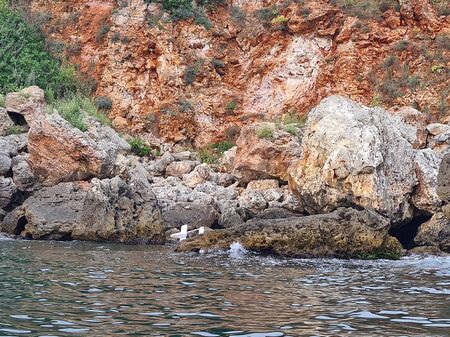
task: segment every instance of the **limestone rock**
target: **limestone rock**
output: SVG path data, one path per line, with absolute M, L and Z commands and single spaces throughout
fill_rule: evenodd
M 16 113 L 22 115 L 25 119 L 29 126 L 32 122 L 36 117 L 36 116 L 45 114 L 44 109 L 46 104 L 45 99 L 44 91 L 36 86 L 31 86 L 20 91 L 7 94 L 5 101 L 5 107 L 8 112 Z
M 444 201 L 448 203 L 450 202 L 450 153 L 445 155 L 444 155 L 440 164 L 437 179 L 437 193 L 440 198 Z
M 200 228 L 201 226 L 210 227 L 218 220 L 218 214 L 212 206 L 203 204 L 181 202 L 172 205 L 172 206 L 163 210 L 163 216 L 165 224 L 167 228 L 179 228 L 183 225 L 188 225 L 188 229 Z
M 258 180 L 250 181 L 247 186 L 247 189 L 260 190 L 262 191 L 271 189 L 275 189 L 279 187 L 279 183 L 278 180 L 272 179 L 266 179 L 264 180 Z
M 29 162 L 39 180 L 43 185 L 50 186 L 62 182 L 82 180 L 92 177 L 106 178 L 114 176 L 115 161 L 118 154 L 129 150 L 130 146 L 112 129 L 101 124 L 92 118 L 88 119 L 89 129 L 85 132 L 73 127 L 59 115 L 55 113 L 36 118 L 31 125 L 28 135 L 28 150 L 30 155 Z
M 233 175 L 243 180 L 249 181 L 257 179 L 267 179 L 275 178 L 287 181 L 288 177 L 287 171 L 289 166 L 302 155 L 299 136 L 290 134 L 273 123 L 263 123 L 246 126 L 241 130 L 241 134 L 237 141 L 237 146 L 236 155 L 234 161 Z M 267 129 L 267 134 L 262 133 Z
M 204 164 L 197 166 L 192 172 L 183 176 L 183 180 L 186 186 L 193 188 L 202 183 L 209 180 L 211 176 L 211 170 L 207 164 Z
M 341 257 L 346 258 L 371 256 L 393 258 L 398 258 L 401 250 L 401 245 L 395 238 L 388 236 L 389 220 L 371 211 L 359 211 L 352 209 L 340 208 L 332 213 L 300 217 L 292 217 L 277 219 L 254 219 L 244 224 L 229 229 L 212 231 L 202 236 L 181 243 L 177 251 L 197 251 L 201 249 L 209 249 L 213 248 L 228 249 L 231 243 L 239 242 L 247 249 L 254 251 L 290 257 Z
M 6 109 L 0 107 L 0 136 L 5 136 L 7 135 L 7 131 L 12 127 L 14 127 L 15 123 L 12 121 L 7 112 Z
M 256 213 L 263 210 L 267 207 L 267 202 L 264 197 L 261 191 L 255 190 L 247 189 L 240 195 L 238 199 L 240 206 L 255 213 Z
M 174 176 L 180 178 L 184 175 L 189 173 L 194 169 L 197 164 L 197 162 L 192 161 L 188 160 L 184 160 L 184 161 L 173 162 L 168 165 L 166 169 L 166 175 L 170 176 Z
M 13 178 L 7 178 L 0 176 L 0 209 L 2 209 L 8 206 L 11 202 L 15 193 L 16 193 L 17 189 L 17 188 L 12 179 Z
M 438 212 L 428 221 L 420 226 L 416 235 L 415 240 L 416 244 L 426 246 L 435 246 L 445 252 L 450 253 L 450 220 L 447 219 L 442 212 Z
M 388 111 L 393 114 L 399 116 L 406 124 L 410 125 L 416 129 L 416 140 L 413 144 L 413 147 L 417 149 L 422 149 L 426 147 L 427 143 L 427 139 L 428 133 L 427 126 L 428 118 L 423 114 L 419 111 L 412 107 L 404 106 L 399 108 L 397 107 Z
M 63 183 L 37 191 L 20 206 L 6 215 L 1 230 L 33 239 L 72 239 L 102 241 L 131 242 L 147 242 L 160 243 L 164 242 L 164 227 L 160 213 L 153 196 L 140 185 L 135 182 L 128 184 L 116 176 L 112 179 L 99 180 L 94 178 L 91 183 L 83 182 L 75 182 Z
M 417 209 L 428 212 L 432 214 L 439 210 L 442 202 L 437 193 L 437 179 L 441 160 L 441 156 L 430 149 L 424 149 L 416 152 L 414 160 L 416 169 L 416 176 L 418 180 L 418 184 L 416 187 L 412 196 L 412 202 Z
M 437 152 L 441 152 L 446 153 L 450 145 L 450 126 L 445 124 L 435 123 L 428 124 L 426 128 L 429 134 L 427 146 Z
M 12 163 L 13 180 L 19 190 L 24 191 L 32 191 L 36 182 L 36 178 L 28 162 L 28 155 L 20 155 L 13 158 Z
M 369 109 L 343 97 L 332 96 L 325 99 L 314 109 L 310 112 L 303 140 L 303 157 L 290 168 L 290 186 L 297 193 L 309 213 L 326 213 L 342 206 L 357 206 L 373 209 L 388 217 L 395 222 L 412 218 L 410 195 L 418 182 L 415 174 L 414 153 L 412 145 L 416 139 L 416 130 L 380 108 Z

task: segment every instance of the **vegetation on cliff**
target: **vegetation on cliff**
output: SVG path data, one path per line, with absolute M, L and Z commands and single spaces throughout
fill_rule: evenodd
M 4 93 L 17 90 L 32 85 L 37 85 L 45 89 L 48 96 L 56 98 L 62 97 L 76 90 L 78 85 L 75 73 L 75 68 L 60 61 L 54 58 L 47 50 L 44 38 L 38 30 L 29 25 L 19 13 L 10 9 L 5 0 L 0 0 L 0 46 L 2 46 L 0 53 L 0 92 Z

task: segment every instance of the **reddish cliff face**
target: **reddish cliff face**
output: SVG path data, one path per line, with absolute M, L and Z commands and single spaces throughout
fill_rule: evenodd
M 450 18 L 444 0 L 437 9 L 425 0 L 400 0 L 400 6 L 391 8 L 388 1 L 379 5 L 379 14 L 371 15 L 346 6 L 344 0 L 317 1 L 229 0 L 227 6 L 218 6 L 208 13 L 209 24 L 200 25 L 190 21 L 174 21 L 155 4 L 145 4 L 143 0 L 97 1 L 69 0 L 64 1 L 32 0 L 30 9 L 34 18 L 43 18 L 43 29 L 51 40 L 61 42 L 70 61 L 80 66 L 81 72 L 96 80 L 97 95 L 112 98 L 113 106 L 110 115 L 116 128 L 141 134 L 148 139 L 159 138 L 164 141 L 186 143 L 202 146 L 226 137 L 233 138 L 242 126 L 256 120 L 275 120 L 288 114 L 303 115 L 322 98 L 332 94 L 343 95 L 365 104 L 381 105 L 386 107 L 412 105 L 436 119 L 445 118 L 448 112 L 450 83 Z

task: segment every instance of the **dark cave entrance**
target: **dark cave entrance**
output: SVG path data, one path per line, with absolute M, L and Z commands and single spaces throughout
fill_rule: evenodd
M 416 216 L 410 221 L 402 224 L 398 224 L 394 226 L 393 225 L 389 231 L 390 235 L 398 239 L 405 249 L 411 249 L 418 246 L 414 241 L 418 231 L 418 228 L 424 223 L 431 219 L 431 215 L 422 213 Z

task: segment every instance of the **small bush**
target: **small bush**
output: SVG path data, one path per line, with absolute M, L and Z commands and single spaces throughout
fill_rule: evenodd
M 238 105 L 238 100 L 235 98 L 232 99 L 232 100 L 227 103 L 226 108 L 226 113 L 229 114 L 233 114 Z
M 131 147 L 131 151 L 135 154 L 141 157 L 147 156 L 151 153 L 151 149 L 150 148 L 141 138 L 135 137 L 128 140 L 128 142 Z
M 232 141 L 228 140 L 225 140 L 225 141 L 214 143 L 211 147 L 219 152 L 219 154 L 222 154 L 227 151 L 231 149 L 235 145 Z
M 56 101 L 53 107 L 60 115 L 74 127 L 84 132 L 88 129 L 85 119 L 85 115 L 81 106 L 80 101 L 77 97 L 71 97 L 73 98 Z
M 395 44 L 393 49 L 398 52 L 401 52 L 407 49 L 409 45 L 409 42 L 406 40 L 401 40 Z
M 24 130 L 19 126 L 16 125 L 8 127 L 5 131 L 6 135 L 11 135 L 20 134 L 24 132 Z
M 56 100 L 50 107 L 51 110 L 55 110 L 74 127 L 78 128 L 82 131 L 86 131 L 88 128 L 85 118 L 86 114 L 91 116 L 101 123 L 105 125 L 111 126 L 111 122 L 105 114 L 98 111 L 96 106 L 94 102 L 88 97 L 80 95 L 73 95 L 67 98 Z
M 398 64 L 398 58 L 395 56 L 391 55 L 387 57 L 386 57 L 382 65 L 384 69 L 389 69 Z
M 5 106 L 5 96 L 1 94 L 0 95 L 0 108 L 4 108 Z
M 185 113 L 193 111 L 193 107 L 191 103 L 187 100 L 185 99 L 181 99 L 177 101 L 178 105 L 178 109 L 180 113 Z
M 283 118 L 283 123 L 286 125 L 294 124 L 299 127 L 301 127 L 305 125 L 307 118 L 307 116 L 305 115 L 300 116 L 296 113 L 291 111 Z
M 246 14 L 241 8 L 236 6 L 232 6 L 230 12 L 230 14 L 234 22 L 240 25 L 244 25 L 247 19 Z
M 273 136 L 273 129 L 267 126 L 260 128 L 257 132 L 257 134 L 258 138 L 262 139 L 263 138 L 267 139 L 268 138 L 272 138 Z
M 195 64 L 187 65 L 185 69 L 185 74 L 184 72 L 183 80 L 186 85 L 190 85 L 194 83 L 196 79 L 198 73 L 200 69 L 203 64 L 203 60 L 198 60 Z
M 111 110 L 112 106 L 112 102 L 111 98 L 104 96 L 100 96 L 95 99 L 95 103 L 98 109 L 106 111 Z
M 203 148 L 198 151 L 198 153 L 200 160 L 202 163 L 211 164 L 217 164 L 220 158 L 220 156 L 212 150 L 208 148 Z
M 297 126 L 293 124 L 290 124 L 285 126 L 285 131 L 292 135 L 297 136 L 298 134 L 298 128 Z
M 109 32 L 111 27 L 106 21 L 106 19 L 102 19 L 100 25 L 99 29 L 96 35 L 96 42 L 99 43 L 101 42 L 108 33 Z
M 233 126 L 228 127 L 225 132 L 227 139 L 233 141 L 237 139 L 239 137 L 241 129 L 237 126 L 235 125 L 231 125 Z

